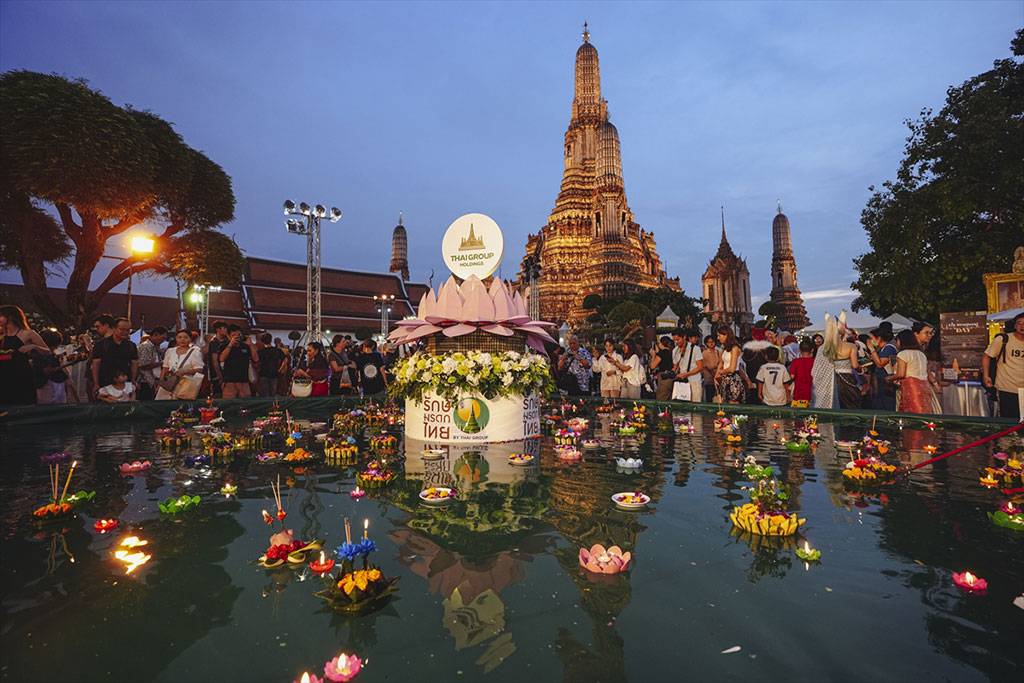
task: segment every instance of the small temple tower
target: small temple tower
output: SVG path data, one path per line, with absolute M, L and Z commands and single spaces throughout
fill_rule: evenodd
M 392 244 L 392 251 L 389 272 L 399 272 L 404 282 L 409 280 L 408 249 L 407 233 L 403 223 L 403 219 L 400 212 L 399 220 L 393 231 Z
M 716 254 L 709 264 L 702 278 L 703 297 L 707 300 L 705 311 L 714 325 L 724 323 L 733 325 L 740 335 L 748 334 L 753 322 L 753 318 L 748 269 L 744 259 L 737 256 L 727 241 L 723 206 L 722 213 L 722 228 L 720 245 Z
M 780 311 L 777 317 L 777 324 L 782 330 L 795 331 L 805 328 L 810 324 L 797 282 L 797 270 L 792 248 L 790 223 L 788 218 L 782 211 L 780 202 L 777 214 L 772 222 L 773 244 L 773 253 L 771 269 L 772 285 L 770 300 L 779 306 Z

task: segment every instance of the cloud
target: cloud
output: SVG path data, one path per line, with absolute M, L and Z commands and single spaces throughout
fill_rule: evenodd
M 813 290 L 802 292 L 802 296 L 805 301 L 810 300 L 829 300 L 852 299 L 858 294 L 847 288 L 834 288 L 828 289 Z

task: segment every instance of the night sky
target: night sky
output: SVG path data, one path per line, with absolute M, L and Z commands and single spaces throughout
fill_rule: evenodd
M 667 269 L 693 295 L 720 238 L 720 205 L 724 205 L 730 242 L 749 264 L 755 309 L 770 289 L 771 223 L 778 198 L 792 223 L 799 279 L 813 322 L 849 303 L 853 258 L 867 248 L 859 217 L 872 186 L 895 174 L 907 132 L 903 121 L 926 107 L 941 108 L 947 90 L 1009 55 L 1009 41 L 1024 21 L 1024 2 L 616 4 L 608 3 L 250 3 L 14 2 L 0 3 L 0 69 L 28 69 L 84 78 L 115 101 L 159 114 L 232 176 L 238 205 L 235 221 L 225 228 L 250 255 L 304 261 L 304 241 L 285 232 L 280 207 L 285 198 L 341 207 L 346 215 L 340 224 L 325 224 L 324 265 L 365 270 L 387 270 L 392 228 L 402 210 L 409 233 L 412 279 L 443 278 L 439 252 L 442 230 L 463 212 L 490 214 L 505 231 L 504 277 L 514 276 L 527 234 L 543 226 L 560 186 L 563 136 L 570 114 L 574 57 L 586 19 L 601 60 L 602 91 L 621 138 L 627 198 L 640 226 L 654 231 Z M 172 292 L 166 280 L 138 285 L 142 292 Z M 3 281 L 19 281 L 16 273 L 0 273 Z

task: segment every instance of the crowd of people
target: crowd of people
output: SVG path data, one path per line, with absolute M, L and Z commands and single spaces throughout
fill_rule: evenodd
M 209 396 L 228 398 L 256 396 L 362 396 L 381 400 L 387 391 L 388 369 L 398 357 L 390 347 L 379 351 L 373 339 L 357 342 L 349 335 L 335 335 L 327 349 L 320 341 L 293 348 L 266 332 L 254 334 L 219 320 L 212 324 L 212 333 L 204 338 L 195 328 L 170 331 L 160 325 L 147 330 L 138 345 L 132 341 L 130 321 L 105 314 L 95 317 L 90 330 L 76 335 L 64 335 L 54 330 L 33 331 L 20 307 L 0 305 L 0 325 L 5 333 L 0 351 L 0 405 L 52 404 L 187 399 Z
M 630 338 L 586 348 L 575 335 L 551 352 L 552 370 L 559 388 L 570 395 L 818 408 L 871 409 L 935 415 L 941 413 L 942 372 L 934 326 L 921 322 L 897 333 L 886 322 L 860 336 L 838 319 L 828 319 L 824 332 L 803 338 L 767 327 L 753 327 L 751 339 L 738 340 L 731 326 L 722 326 L 702 339 L 698 329 L 678 329 L 648 345 Z M 170 332 L 160 325 L 150 329 L 136 346 L 128 319 L 97 315 L 90 331 L 69 337 L 52 329 L 33 331 L 20 307 L 0 305 L 0 326 L 5 332 L 0 354 L 0 404 L 104 402 L 262 396 L 360 396 L 382 400 L 386 393 L 389 369 L 399 356 L 395 348 L 378 349 L 372 338 L 359 342 L 346 335 L 334 335 L 328 348 L 318 341 L 296 349 L 265 332 L 254 334 L 218 320 L 205 338 L 192 328 Z M 1020 419 L 1017 390 L 1024 386 L 1024 313 L 1013 319 L 992 341 L 983 355 L 982 381 L 1001 416 Z
M 632 340 L 606 340 L 599 346 L 585 347 L 575 335 L 553 352 L 552 363 L 558 387 L 569 395 L 656 399 L 828 409 L 870 409 L 922 414 L 942 414 L 943 371 L 934 326 L 921 321 L 897 333 L 888 322 L 860 335 L 838 319 L 829 319 L 823 332 L 802 338 L 767 327 L 754 327 L 750 339 L 738 340 L 731 326 L 722 326 L 702 339 L 698 329 L 678 329 L 648 345 Z M 1000 416 L 1020 419 L 1017 390 L 1024 386 L 1024 315 L 1018 315 L 984 352 L 982 381 Z

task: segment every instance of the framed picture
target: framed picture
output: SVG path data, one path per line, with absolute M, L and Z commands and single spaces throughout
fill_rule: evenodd
M 988 313 L 995 313 L 1016 308 L 1024 307 L 1024 273 L 1008 273 L 1004 274 L 987 274 L 983 276 L 987 294 L 987 305 Z

